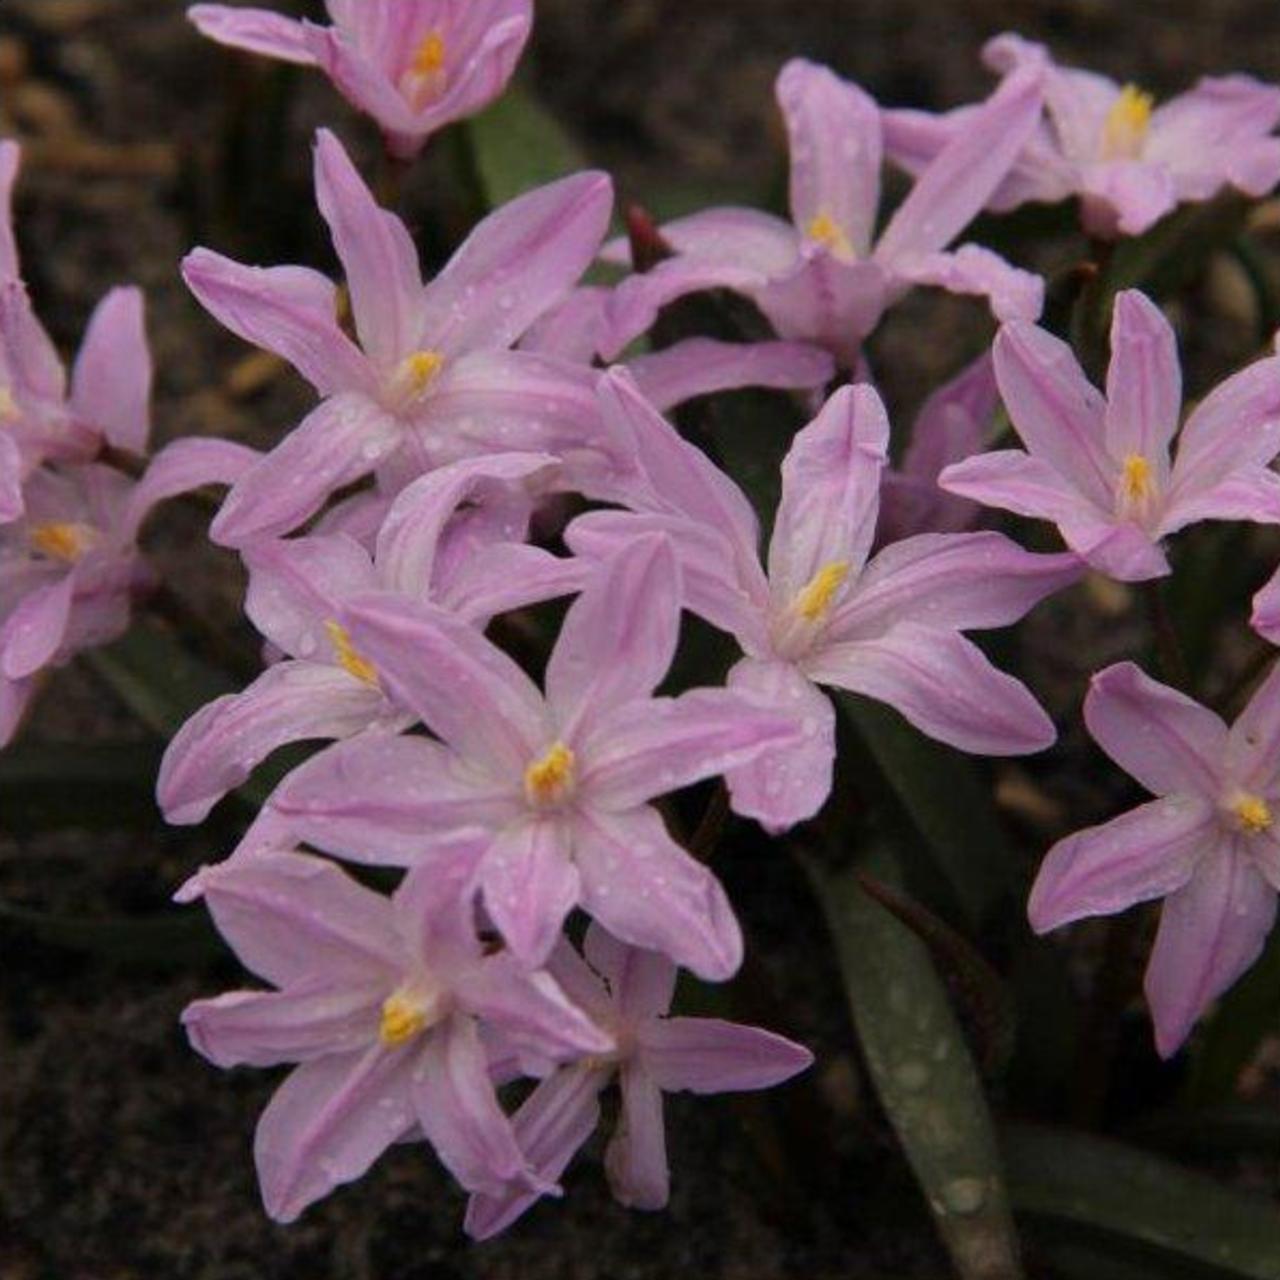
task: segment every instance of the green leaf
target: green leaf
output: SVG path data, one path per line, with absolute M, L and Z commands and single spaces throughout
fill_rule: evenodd
M 465 126 L 479 183 L 490 207 L 496 207 L 533 188 L 587 167 L 586 162 L 575 143 L 555 119 L 529 92 L 513 86 L 488 109 L 468 121 Z
M 112 918 L 74 917 L 40 911 L 0 900 L 0 928 L 31 936 L 45 944 L 87 953 L 129 968 L 179 969 L 220 956 L 224 952 L 205 912 L 168 909 L 149 917 Z
M 11 834 L 68 827 L 108 829 L 131 825 L 150 825 L 160 818 L 153 798 L 160 753 L 151 743 L 124 742 L 91 744 L 41 743 L 11 747 L 0 755 L 0 827 Z
M 923 944 L 901 922 L 866 894 L 852 870 L 833 871 L 806 863 L 832 933 L 853 1019 L 872 1080 L 962 1280 L 1012 1280 L 1022 1274 L 994 1131 L 979 1077 L 944 987 Z M 878 877 L 894 868 L 884 852 L 869 865 Z
M 1280 1212 L 1267 1200 L 1230 1189 L 1210 1178 L 1122 1144 L 1082 1134 L 1028 1126 L 1012 1126 L 1001 1136 L 1014 1210 L 1051 1226 L 1065 1238 L 1108 1243 L 1107 1254 L 1134 1249 L 1136 1259 L 1161 1260 L 1165 1269 L 1152 1274 L 1250 1277 L 1254 1280 L 1280 1280 Z
M 987 787 L 972 761 L 958 752 L 922 735 L 896 712 L 878 702 L 843 694 L 836 696 L 841 711 L 849 718 L 949 885 L 971 928 L 978 929 L 1016 886 L 1016 863 Z
M 86 652 L 83 659 L 107 682 L 124 704 L 145 724 L 162 738 L 169 739 L 192 713 L 211 700 L 237 688 L 231 678 L 211 668 L 189 653 L 170 632 L 140 624 L 112 645 Z

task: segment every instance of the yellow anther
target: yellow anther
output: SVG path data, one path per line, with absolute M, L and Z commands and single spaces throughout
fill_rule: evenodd
M 1123 461 L 1120 482 L 1120 492 L 1122 499 L 1131 504 L 1143 503 L 1153 495 L 1154 483 L 1151 464 L 1147 458 L 1141 455 L 1130 453 Z
M 50 558 L 69 563 L 76 561 L 89 550 L 96 538 L 96 531 L 90 526 L 80 523 L 47 522 L 33 526 L 29 533 L 30 543 L 36 551 Z
M 402 405 L 409 404 L 423 396 L 437 377 L 444 363 L 444 357 L 440 352 L 432 350 L 420 350 L 404 358 L 397 367 L 391 386 L 393 396 Z
M 1237 798 L 1232 806 L 1232 810 L 1241 830 L 1248 834 L 1260 834 L 1272 828 L 1274 819 L 1270 807 L 1263 798 L 1245 792 Z
M 530 804 L 542 806 L 558 803 L 570 793 L 574 785 L 575 753 L 562 742 L 556 741 L 545 753 L 526 768 L 524 776 L 525 795 Z
M 412 71 L 421 75 L 427 75 L 441 70 L 445 63 L 446 48 L 444 39 L 438 31 L 433 31 L 420 41 L 414 52 L 410 65 Z
M 1101 147 L 1102 158 L 1110 160 L 1135 159 L 1140 155 L 1149 129 L 1154 103 L 1154 96 L 1129 83 L 1124 86 L 1105 119 L 1102 130 Z
M 806 234 L 809 239 L 825 247 L 837 257 L 850 260 L 857 256 L 846 233 L 829 213 L 824 210 L 814 217 L 806 228 Z
M 817 622 L 825 617 L 837 592 L 847 577 L 850 567 L 848 561 L 834 561 L 821 567 L 796 596 L 793 603 L 795 612 L 809 622 Z
M 396 992 L 387 998 L 382 1005 L 379 1033 L 381 1044 L 390 1047 L 402 1045 L 427 1027 L 427 1014 L 423 1005 L 400 992 Z
M 325 621 L 325 628 L 333 645 L 338 662 L 350 675 L 367 684 L 376 685 L 378 681 L 378 673 L 376 667 L 355 648 L 346 629 L 335 621 Z
M 9 387 L 0 385 L 0 423 L 15 420 L 21 416 L 21 412 L 15 400 Z

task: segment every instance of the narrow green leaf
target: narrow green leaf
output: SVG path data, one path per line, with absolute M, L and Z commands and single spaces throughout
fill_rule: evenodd
M 884 704 L 848 695 L 838 695 L 837 703 L 857 731 L 950 886 L 970 926 L 978 929 L 1004 898 L 1010 895 L 1016 884 L 1016 864 L 990 795 L 971 759 L 924 736 Z
M 22 744 L 0 753 L 0 827 L 10 834 L 69 827 L 102 829 L 155 823 L 159 818 L 154 799 L 154 786 L 160 755 L 152 743 L 125 742 L 89 744 L 55 743 Z
M 1014 1210 L 1086 1239 L 1110 1238 L 1118 1249 L 1136 1246 L 1165 1260 L 1163 1275 L 1180 1274 L 1247 1277 L 1251 1280 L 1280 1280 L 1280 1212 L 1267 1200 L 1230 1189 L 1214 1180 L 1123 1144 L 1087 1135 L 1030 1126 L 1012 1126 L 1001 1135 Z
M 577 146 L 551 114 L 531 95 L 519 87 L 512 87 L 488 109 L 465 124 L 479 183 L 490 206 L 495 207 L 533 188 L 588 167 Z
M 852 1015 L 871 1077 L 962 1280 L 1013 1280 L 1022 1274 L 995 1136 L 979 1077 L 946 992 L 924 945 L 896 918 L 865 893 L 852 870 L 833 872 L 808 862 L 807 867 L 831 929 Z M 894 869 L 888 856 L 870 861 L 870 869 L 879 876 Z

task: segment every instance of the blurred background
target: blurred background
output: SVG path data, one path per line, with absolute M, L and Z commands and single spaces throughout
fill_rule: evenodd
M 861 1088 L 837 979 L 812 902 L 784 871 L 746 847 L 725 878 L 778 1002 L 752 1011 L 759 1021 L 813 1045 L 820 1062 L 811 1079 L 766 1101 L 674 1099 L 669 1113 L 674 1192 L 670 1212 L 650 1217 L 614 1207 L 591 1158 L 571 1170 L 565 1203 L 540 1207 L 506 1238 L 477 1249 L 460 1237 L 461 1202 L 420 1147 L 391 1153 L 358 1188 L 339 1192 L 289 1229 L 272 1226 L 260 1211 L 251 1167 L 251 1126 L 273 1083 L 262 1073 L 217 1073 L 187 1049 L 176 1024 L 183 1003 L 224 987 L 235 971 L 186 931 L 104 962 L 0 927 L 0 1280 L 255 1280 L 635 1277 L 938 1276 L 946 1271 L 925 1214 L 882 1120 Z M 157 364 L 156 441 L 194 432 L 265 442 L 296 420 L 309 401 L 303 386 L 217 328 L 185 294 L 176 263 L 197 242 L 253 261 L 333 264 L 310 199 L 310 135 L 331 123 L 373 169 L 377 140 L 320 76 L 234 55 L 199 38 L 176 0 L 0 0 L 0 134 L 22 140 L 26 157 L 17 199 L 18 237 L 37 305 L 61 345 L 72 348 L 94 301 L 111 285 L 131 280 L 146 288 Z M 707 204 L 777 200 L 786 177 L 771 84 L 783 60 L 799 54 L 828 63 L 888 104 L 944 108 L 984 95 L 992 84 L 978 60 L 983 40 L 1005 29 L 1050 44 L 1056 56 L 1168 95 L 1203 75 L 1237 70 L 1280 81 L 1280 9 L 1275 0 L 1182 0 L 1178 3 L 1043 0 L 538 0 L 535 33 L 521 75 L 593 161 L 615 173 L 621 194 L 665 213 Z M 86 814 L 81 832 L 7 827 L 0 787 L 0 893 L 7 901 L 65 915 L 117 921 L 160 910 L 186 873 L 226 851 L 228 831 L 176 832 L 113 814 Z M 72 669 L 37 710 L 30 741 L 108 740 L 132 754 L 138 779 L 153 771 L 155 749 L 86 671 Z M 242 583 L 226 561 L 203 547 L 203 524 L 191 513 L 173 513 L 155 532 L 162 567 L 182 566 L 184 596 L 213 620 L 235 617 Z M 447 185 L 448 151 L 433 148 L 410 175 L 405 204 L 430 256 L 443 254 L 456 207 Z M 943 304 L 924 330 L 899 325 L 897 342 L 920 356 L 896 378 L 907 385 L 987 335 L 949 332 L 973 312 Z M 1274 1190 L 1280 1158 L 1223 1156 L 1236 1182 Z M 320 6 L 276 0 L 275 7 L 321 18 Z M 1231 324 L 1230 288 L 1218 315 Z

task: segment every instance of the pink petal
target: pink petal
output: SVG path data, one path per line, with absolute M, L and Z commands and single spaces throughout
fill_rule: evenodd
M 880 195 L 881 141 L 880 113 L 874 101 L 857 85 L 840 78 L 825 67 L 800 59 L 793 59 L 784 66 L 777 80 L 776 94 L 787 128 L 791 158 L 790 201 L 792 220 L 803 233 L 817 219 L 826 217 L 846 236 L 853 254 L 864 257 L 870 250 Z
M 626 1062 L 620 1072 L 622 1106 L 614 1133 L 606 1149 L 605 1168 L 613 1195 L 625 1207 L 657 1211 L 665 1207 L 669 1198 L 669 1171 L 666 1152 L 662 1091 L 641 1067 Z
M 327 748 L 289 774 L 272 796 L 269 811 L 283 818 L 289 830 L 315 847 L 346 859 L 376 865 L 409 866 L 440 856 L 442 847 L 465 831 L 496 828 L 511 820 L 523 807 L 513 790 L 465 770 L 456 756 L 441 745 L 423 738 L 379 734 L 362 736 Z
M 657 811 L 644 805 L 626 812 L 579 811 L 574 823 L 574 855 L 581 877 L 582 907 L 618 940 L 663 955 L 707 981 L 724 981 L 740 968 L 743 946 L 741 932 L 724 890 L 712 873 L 671 840 Z
M 989 755 L 1021 755 L 1046 749 L 1057 737 L 1052 723 L 1023 683 L 993 667 L 978 647 L 957 632 L 932 629 L 903 622 L 878 639 L 833 644 L 812 654 L 803 662 L 803 670 L 815 682 L 829 684 L 888 703 L 921 731 L 962 750 Z
M 306 49 L 315 63 L 320 67 L 349 102 L 372 117 L 383 130 L 389 149 L 397 159 L 410 160 L 425 140 L 425 131 L 420 131 L 417 119 L 404 96 L 388 77 L 387 69 L 373 61 L 342 27 L 330 28 L 303 23 L 301 28 Z M 365 10 L 384 12 L 383 6 L 364 5 Z
M 257 537 L 288 534 L 315 513 L 334 491 L 370 473 L 378 459 L 401 443 L 401 425 L 361 392 L 343 392 L 321 402 L 286 438 L 234 483 L 210 528 L 210 537 L 221 545 L 238 547 Z
M 121 527 L 121 536 L 134 540 L 141 525 L 156 505 L 173 497 L 210 485 L 232 485 L 263 457 L 258 451 L 232 441 L 209 438 L 186 437 L 171 442 L 152 457 L 144 474 L 129 494 Z
M 1251 695 L 1249 702 L 1231 728 L 1225 760 L 1221 757 L 1226 775 L 1238 781 L 1242 788 L 1262 794 L 1271 793 L 1275 779 L 1280 772 L 1280 666 L 1273 664 L 1266 677 Z
M 1245 520 L 1257 523 L 1280 524 L 1280 474 L 1260 466 L 1252 466 L 1230 473 L 1208 488 L 1179 498 L 1166 509 L 1158 527 L 1160 536 L 1166 536 L 1191 524 L 1206 520 Z
M 1057 842 L 1045 857 L 1029 898 L 1028 915 L 1034 929 L 1040 934 L 1085 917 L 1114 914 L 1138 903 L 1172 894 L 1188 883 L 1201 857 L 1216 857 L 1221 828 L 1214 804 L 1198 794 L 1169 795 L 1139 806 L 1102 825 L 1088 828 Z
M 1105 439 L 1112 458 L 1121 463 L 1128 455 L 1140 455 L 1154 467 L 1158 486 L 1163 489 L 1169 473 L 1169 447 L 1181 416 L 1181 371 L 1173 329 L 1157 306 L 1141 292 L 1130 289 L 1115 295 L 1111 333 L 1111 359 L 1108 371 L 1105 417 Z
M 314 65 L 314 60 L 307 47 L 300 22 L 271 11 L 210 4 L 196 4 L 187 9 L 187 16 L 203 35 L 221 44 L 302 65 Z
M 894 263 L 894 274 L 898 279 L 917 285 L 937 287 L 955 295 L 974 295 L 986 299 L 995 318 L 1003 323 L 1012 320 L 1035 322 L 1043 309 L 1044 281 L 1039 275 L 1016 267 L 994 252 L 982 246 L 966 243 L 952 251 L 906 256 Z
M 871 560 L 855 587 L 830 621 L 829 634 L 836 639 L 870 638 L 883 633 L 899 622 L 910 621 L 934 627 L 966 629 L 1006 626 L 1018 621 L 1043 598 L 1077 581 L 1084 571 L 1083 562 L 1073 554 L 1043 555 L 1029 553 L 998 532 L 921 534 L 887 546 Z
M 407 1135 L 416 1119 L 410 1103 L 409 1082 L 412 1060 L 406 1053 L 386 1052 L 379 1044 L 366 1051 L 327 1056 L 298 1066 L 278 1089 L 259 1120 L 253 1148 L 266 1212 L 278 1222 L 291 1223 L 310 1205 L 338 1186 L 362 1177 L 386 1148 Z
M 579 750 L 579 795 L 583 802 L 610 811 L 624 811 L 659 796 L 750 762 L 771 748 L 787 748 L 799 738 L 793 719 L 761 708 L 741 694 L 721 689 L 695 689 L 674 698 L 658 698 L 627 703 L 602 716 Z
M 679 570 L 672 544 L 663 534 L 651 534 L 641 537 L 597 567 L 568 611 L 545 671 L 546 696 L 560 736 L 567 740 L 589 734 L 613 708 L 650 695 L 665 676 L 675 655 L 679 635 L 682 593 Z
M 17 278 L 20 274 L 19 260 L 13 230 L 12 193 L 20 165 L 21 149 L 17 143 L 7 139 L 0 139 L 0 279 Z
M 1009 74 L 979 111 L 975 112 L 966 129 L 951 140 L 921 174 L 905 200 L 895 212 L 876 245 L 875 258 L 882 263 L 891 264 L 910 256 L 944 249 L 980 211 L 1008 173 L 1035 128 L 1041 109 L 1042 91 L 1039 70 L 1030 68 Z
M 598 922 L 592 921 L 583 938 L 583 955 L 593 972 L 606 980 L 614 1009 L 630 1023 L 666 1014 L 674 996 L 678 975 L 677 965 L 664 954 L 635 947 L 619 940 Z
M 527 765 L 545 749 L 548 728 L 541 694 L 515 662 L 466 623 L 425 602 L 405 600 L 387 593 L 361 598 L 341 613 L 357 650 L 373 663 L 396 702 L 416 712 L 435 733 L 467 759 L 490 769 L 496 777 L 520 779 Z
M 17 443 L 8 434 L 0 434 L 0 526 L 21 519 L 25 509 L 23 493 L 23 460 Z
M 713 1018 L 659 1018 L 644 1024 L 639 1033 L 639 1055 L 645 1072 L 665 1093 L 686 1090 L 699 1094 L 748 1091 L 772 1087 L 811 1067 L 814 1056 L 806 1049 L 774 1033 Z
M 605 312 L 610 290 L 604 286 L 580 285 L 572 290 L 567 297 L 540 316 L 520 339 L 520 349 L 588 365 L 594 360 L 600 345 L 605 323 Z
M 218 928 L 244 966 L 268 982 L 283 988 L 330 978 L 334 986 L 380 982 L 403 964 L 393 929 L 390 903 L 381 895 L 361 885 L 329 861 L 297 852 L 264 852 L 202 869 L 193 886 L 203 897 Z
M 729 772 L 726 776 L 734 813 L 757 820 L 773 834 L 816 816 L 830 794 L 836 750 L 835 735 L 835 712 L 830 700 L 790 663 L 757 661 L 746 657 L 731 669 L 727 682 L 728 687 L 797 722 L 797 741 Z
M 886 462 L 889 426 L 882 400 L 869 384 L 842 387 L 830 397 L 816 418 L 797 435 L 782 465 L 782 494 L 768 557 L 769 582 L 776 603 L 789 604 L 815 575 L 832 564 L 844 565 L 850 580 L 856 579 L 870 548 L 877 520 L 880 479 Z
M 1277 570 L 1262 588 L 1253 597 L 1250 624 L 1258 633 L 1273 644 L 1280 644 L 1280 570 Z
M 398 495 L 387 514 L 377 535 L 376 561 L 382 584 L 407 595 L 425 598 L 431 594 L 438 548 L 448 522 L 455 516 L 459 507 L 489 482 L 517 483 L 536 477 L 545 477 L 558 462 L 549 454 L 509 453 L 474 458 L 448 465 L 418 479 Z
M 542 1181 L 553 1182 L 559 1178 L 578 1150 L 585 1144 L 599 1123 L 599 1094 L 613 1073 L 581 1065 L 564 1069 L 542 1081 L 511 1117 L 516 1137 L 526 1160 Z M 473 1195 L 468 1204 L 464 1228 L 474 1240 L 486 1240 L 506 1229 L 541 1197 L 524 1182 L 514 1181 L 500 1191 Z
M 152 379 L 152 360 L 145 329 L 144 297 L 137 288 L 116 288 L 105 295 L 92 314 L 72 372 L 70 408 L 84 422 L 99 428 L 111 445 L 139 454 L 145 453 L 150 429 L 150 399 Z
M 20 280 L 0 278 L 0 366 L 7 362 L 15 390 L 59 406 L 65 397 L 66 378 L 62 363 L 54 344 L 34 313 L 26 287 Z
M 460 571 L 441 594 L 442 604 L 482 630 L 495 615 L 581 592 L 591 576 L 591 564 L 575 557 L 559 557 L 536 547 L 512 543 L 499 543 L 476 549 L 468 558 L 465 570 Z
M 490 918 L 517 959 L 528 968 L 544 964 L 559 937 L 564 921 L 580 897 L 579 870 L 574 864 L 567 822 L 552 818 L 530 818 L 510 824 L 495 835 L 481 870 L 483 901 Z
M 1223 763 L 1227 748 L 1227 727 L 1216 714 L 1174 689 L 1150 679 L 1134 663 L 1124 662 L 1109 667 L 1093 677 L 1084 708 L 1085 721 L 1093 737 L 1114 761 L 1153 794 L 1196 793 L 1215 796 L 1221 785 Z
M 66 573 L 51 583 L 34 589 L 25 596 L 0 627 L 0 671 L 6 679 L 16 681 L 32 675 L 55 660 L 66 639 L 70 622 L 75 583 L 75 573 Z
M 284 992 L 237 991 L 213 999 L 196 1001 L 184 1008 L 181 1020 L 194 1049 L 211 1062 L 224 1068 L 240 1065 L 265 1067 L 364 1050 L 376 1039 L 379 1006 L 387 993 L 386 981 L 354 986 L 312 983 Z
M 627 365 L 642 395 L 657 408 L 665 412 L 689 399 L 747 386 L 818 391 L 829 383 L 835 374 L 833 358 L 823 349 L 801 342 L 722 342 L 706 338 L 689 338 L 662 350 L 632 358 Z
M 416 248 L 405 225 L 397 216 L 379 207 L 336 137 L 325 128 L 317 132 L 315 154 L 315 183 L 318 206 L 330 229 L 336 251 L 344 267 L 356 325 L 363 348 L 375 360 L 390 367 L 416 349 L 424 317 L 424 293 Z
M 1086 499 L 1108 511 L 1113 507 L 1115 464 L 1107 458 L 1104 445 L 1105 402 L 1097 390 L 1088 383 L 1069 345 L 1045 331 L 1022 321 L 1003 325 L 994 345 L 994 367 L 1001 394 L 1016 430 L 1032 456 L 1046 463 L 1076 486 Z
M 1170 172 L 1163 166 L 1138 161 L 1097 163 L 1085 167 L 1081 195 L 1084 228 L 1089 234 L 1108 239 L 1121 235 L 1133 236 L 1142 235 L 1176 206 L 1177 198 Z
M 1166 900 L 1145 980 L 1145 990 L 1155 1024 L 1157 1049 L 1163 1058 L 1173 1056 L 1208 1005 L 1230 987 L 1258 958 L 1276 916 L 1276 895 L 1239 849 L 1225 840 L 1202 860 L 1189 884 Z
M 281 746 L 297 741 L 346 738 L 375 724 L 386 711 L 381 692 L 337 667 L 286 660 L 273 666 L 239 694 L 227 694 L 204 706 L 183 725 L 166 750 L 157 784 L 157 798 L 170 824 L 201 823 L 218 800 L 247 779 L 254 768 Z
M 511 346 L 540 315 L 567 295 L 596 256 L 611 213 L 613 197 L 611 181 L 604 173 L 588 171 L 565 178 L 522 195 L 488 216 L 474 230 L 427 290 L 423 299 L 424 329 L 420 345 L 449 354 L 473 351 L 496 351 Z
M 201 304 L 225 327 L 249 343 L 282 356 L 310 381 L 321 395 L 370 386 L 371 376 L 364 356 L 339 327 L 336 317 L 336 292 L 330 280 L 307 268 L 289 266 L 264 268 L 242 265 L 205 248 L 197 248 L 182 261 L 183 279 Z
M 443 1164 L 466 1191 L 496 1193 L 525 1170 L 526 1163 L 510 1123 L 500 1107 L 488 1075 L 488 1062 L 474 1019 L 456 1014 L 429 1036 L 413 1076 L 412 1100 L 418 1121 Z

